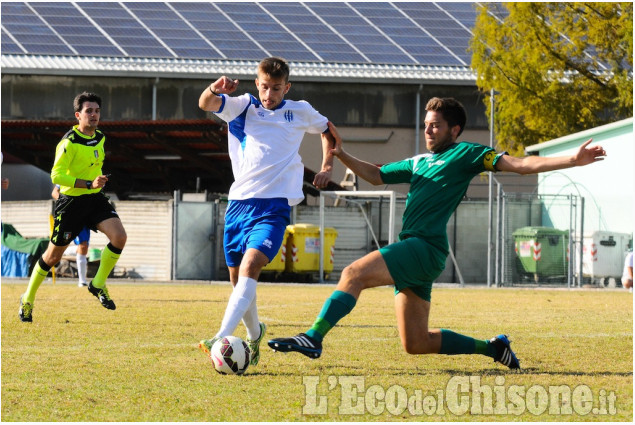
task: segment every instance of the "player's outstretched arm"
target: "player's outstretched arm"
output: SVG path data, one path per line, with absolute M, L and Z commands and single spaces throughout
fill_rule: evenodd
M 570 156 L 552 157 L 527 156 L 522 158 L 512 157 L 507 155 L 501 156 L 496 164 L 496 170 L 514 172 L 520 174 L 533 174 L 543 172 L 588 165 L 598 161 L 602 161 L 606 155 L 605 150 L 599 145 L 588 147 L 593 139 L 589 139 L 580 146 L 576 154 Z
M 328 123 L 331 134 L 335 140 L 335 147 L 329 151 L 330 153 L 335 156 L 355 174 L 365 180 L 374 185 L 379 185 L 383 184 L 380 173 L 380 169 L 376 165 L 360 160 L 345 152 L 342 147 L 342 140 L 335 126 L 330 122 Z
M 330 151 L 337 143 L 329 128 L 321 134 L 322 148 L 323 157 L 321 171 L 315 175 L 313 183 L 318 189 L 326 188 L 331 179 L 333 164 L 334 160 L 334 156 Z
M 224 94 L 230 94 L 234 92 L 239 84 L 239 80 L 233 80 L 225 76 L 222 76 L 203 90 L 199 99 L 199 108 L 205 111 L 213 112 L 218 111 L 222 103 L 222 98 L 217 95 Z

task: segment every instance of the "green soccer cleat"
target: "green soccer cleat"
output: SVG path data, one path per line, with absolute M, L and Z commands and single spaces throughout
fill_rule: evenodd
M 212 337 L 214 338 L 201 340 L 199 343 L 199 348 L 205 353 L 209 356 L 211 356 L 211 351 L 212 347 L 216 341 L 220 339 L 220 337 Z
M 108 290 L 105 286 L 102 288 L 98 288 L 94 287 L 91 280 L 88 286 L 89 292 L 98 298 L 103 307 L 111 310 L 115 310 L 116 308 L 115 304 L 112 300 L 109 295 Z
M 32 322 L 32 317 L 33 303 L 23 302 L 22 296 L 21 295 L 20 302 L 19 317 L 22 322 Z
M 260 355 L 259 348 L 260 343 L 265 335 L 267 327 L 264 323 L 260 322 L 260 336 L 255 340 L 247 339 L 247 343 L 250 351 L 250 365 L 254 366 L 258 364 Z

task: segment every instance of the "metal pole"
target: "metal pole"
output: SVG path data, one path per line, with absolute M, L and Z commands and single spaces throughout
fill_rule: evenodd
M 415 155 L 418 155 L 420 152 L 420 115 L 421 105 L 420 96 L 423 86 L 424 85 L 420 84 L 416 96 L 416 104 L 415 127 Z
M 573 195 L 569 195 L 569 243 L 567 244 L 567 248 L 569 251 L 569 264 L 567 264 L 567 288 L 571 289 L 571 285 L 573 278 L 573 261 L 570 260 L 573 255 L 573 236 L 574 238 L 573 229 Z
M 493 172 L 488 173 L 489 178 L 488 199 L 488 224 L 487 243 L 488 247 L 487 254 L 487 286 L 491 288 L 492 280 L 492 256 L 491 254 L 493 246 L 492 242 L 493 212 Z M 494 144 L 494 90 L 492 87 L 490 94 L 490 147 L 493 148 Z
M 503 204 L 504 200 L 502 194 L 502 187 L 500 183 L 497 183 L 497 215 L 496 238 L 495 265 L 495 283 L 497 287 L 502 285 L 501 284 L 502 269 L 501 264 L 501 255 L 503 242 L 502 240 L 502 226 L 503 208 Z
M 324 246 L 324 230 L 325 226 L 324 211 L 325 201 L 323 193 L 320 193 L 319 216 L 320 235 L 319 258 L 319 282 L 322 283 L 324 282 Z
M 390 195 L 390 201 L 389 222 L 388 243 L 391 244 L 395 242 L 394 226 L 395 222 L 395 216 L 396 196 L 396 192 L 391 190 Z
M 580 229 L 579 236 L 580 234 L 579 246 L 578 259 L 579 271 L 578 269 L 579 276 L 578 283 L 578 287 L 581 287 L 583 283 L 583 258 L 584 236 L 584 221 L 585 201 L 585 197 L 580 197 L 581 199 L 580 204 L 581 202 L 580 213 Z
M 152 120 L 154 121 L 156 120 L 157 110 L 157 86 L 159 82 L 159 77 L 156 77 L 152 87 Z

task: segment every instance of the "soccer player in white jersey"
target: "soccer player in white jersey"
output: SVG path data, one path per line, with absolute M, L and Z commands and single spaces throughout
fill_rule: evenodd
M 224 250 L 233 289 L 220 328 L 214 337 L 200 342 L 199 347 L 209 355 L 213 342 L 225 336 L 232 335 L 241 319 L 247 330 L 247 340 L 251 353 L 251 364 L 256 365 L 259 360 L 259 345 L 266 331 L 266 325 L 258 320 L 256 300 L 256 285 L 262 268 L 274 258 L 280 248 L 286 227 L 290 222 L 290 209 L 305 198 L 302 191 L 304 168 L 298 151 L 305 133 L 321 134 L 323 157 L 321 171 L 316 174 L 313 183 L 317 188 L 326 187 L 331 177 L 333 157 L 329 152 L 334 143 L 329 131 L 327 119 L 305 101 L 293 101 L 283 99 L 290 88 L 288 64 L 282 58 L 270 57 L 262 60 L 258 66 L 255 84 L 258 91 L 258 98 L 248 93 L 234 97 L 228 96 L 235 91 L 239 82 L 224 75 L 203 90 L 199 100 L 199 107 L 216 115 L 228 123 L 228 147 L 235 181 L 230 188 L 225 219 Z

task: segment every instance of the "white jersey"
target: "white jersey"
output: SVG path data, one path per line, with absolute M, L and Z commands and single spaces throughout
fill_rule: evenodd
M 630 252 L 626 255 L 624 264 L 622 280 L 628 279 L 632 279 L 629 271 L 629 267 L 633 269 L 633 252 Z
M 235 181 L 230 188 L 228 200 L 240 200 L 254 198 L 286 198 L 291 206 L 300 203 L 304 197 L 302 190 L 304 174 L 304 168 L 298 151 L 305 133 L 319 134 L 327 130 L 327 119 L 312 107 L 308 102 L 285 100 L 274 110 L 265 109 L 258 99 L 248 93 L 235 97 L 223 95 L 223 103 L 216 115 L 228 123 L 228 147 Z

